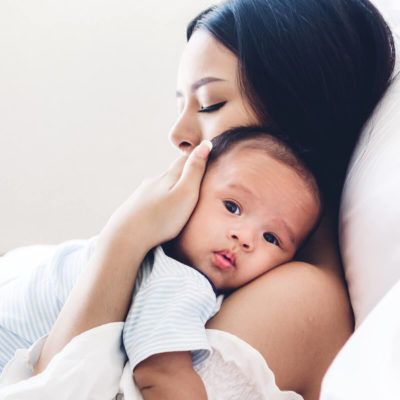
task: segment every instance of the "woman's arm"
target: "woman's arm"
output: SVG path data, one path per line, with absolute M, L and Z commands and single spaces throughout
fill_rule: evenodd
M 153 247 L 176 236 L 185 224 L 196 204 L 200 185 L 209 151 L 209 146 L 201 143 L 189 157 L 182 155 L 167 172 L 156 178 L 145 181 L 123 205 L 114 213 L 100 235 L 91 261 L 78 280 L 61 311 L 50 333 L 34 370 L 34 374 L 40 373 L 48 364 L 54 355 L 60 351 L 72 338 L 87 330 L 110 322 L 123 321 L 129 306 L 138 268 L 147 252 Z
M 307 400 L 318 400 L 321 381 L 332 360 L 351 334 L 353 329 L 352 313 L 341 271 L 335 241 L 329 240 L 332 234 L 325 220 L 311 244 L 314 246 L 319 243 L 321 254 L 314 254 L 310 251 L 309 256 L 319 265 L 312 265 L 306 262 L 294 261 L 274 269 L 230 295 L 224 302 L 220 311 L 213 319 L 208 322 L 207 327 L 227 331 L 244 340 L 260 352 L 275 375 L 277 384 L 281 390 L 293 390 L 302 395 Z
M 337 233 L 337 222 L 338 217 L 336 212 L 332 210 L 327 210 L 324 214 L 318 227 L 318 228 L 305 245 L 296 255 L 296 260 L 303 261 L 310 264 L 334 271 L 342 276 L 342 269 L 339 251 Z

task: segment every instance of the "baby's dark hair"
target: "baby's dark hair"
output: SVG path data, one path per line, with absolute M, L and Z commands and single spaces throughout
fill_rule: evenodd
M 211 166 L 223 155 L 240 145 L 246 148 L 251 148 L 264 151 L 273 158 L 293 168 L 298 174 L 307 184 L 311 191 L 318 200 L 322 210 L 322 196 L 316 180 L 312 173 L 301 159 L 301 156 L 297 154 L 287 143 L 283 135 L 281 139 L 280 133 L 273 128 L 253 125 L 255 126 L 242 126 L 233 128 L 226 131 L 212 139 L 213 148 L 208 158 L 207 169 Z

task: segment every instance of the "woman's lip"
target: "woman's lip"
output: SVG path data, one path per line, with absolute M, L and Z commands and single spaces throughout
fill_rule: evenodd
M 215 252 L 214 255 L 214 259 L 215 263 L 218 267 L 222 269 L 226 269 L 233 268 L 234 266 L 234 265 L 230 259 L 228 259 L 224 256 L 224 252 Z

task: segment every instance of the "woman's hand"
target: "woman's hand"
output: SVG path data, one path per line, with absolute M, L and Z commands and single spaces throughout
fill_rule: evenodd
M 114 213 L 102 231 L 101 236 L 106 236 L 107 240 L 113 239 L 130 241 L 135 236 L 139 229 L 142 240 L 142 245 L 146 246 L 147 251 L 153 247 L 176 237 L 185 225 L 197 203 L 201 181 L 205 170 L 206 161 L 212 145 L 210 141 L 204 141 L 194 149 L 190 155 L 182 154 L 170 167 L 166 172 L 159 176 L 147 179 L 139 186 L 129 199 L 122 204 Z
M 176 236 L 183 227 L 190 216 L 197 202 L 200 185 L 205 169 L 206 162 L 211 146 L 203 142 L 188 156 L 181 156 L 173 164 L 166 173 L 156 178 L 147 180 L 134 193 L 112 216 L 98 238 L 95 251 L 88 266 L 81 274 L 62 309 L 46 341 L 34 370 L 34 375 L 43 371 L 53 357 L 57 353 L 74 337 L 88 330 L 106 323 L 124 320 L 129 306 L 138 268 L 146 253 L 153 247 Z

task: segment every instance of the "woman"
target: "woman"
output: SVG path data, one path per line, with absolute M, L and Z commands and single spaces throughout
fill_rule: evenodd
M 352 315 L 342 274 L 336 242 L 336 215 L 340 191 L 348 161 L 361 127 L 387 87 L 394 63 L 394 49 L 390 31 L 375 8 L 366 0 L 233 0 L 206 11 L 189 25 L 187 46 L 180 65 L 177 92 L 180 114 L 170 134 L 172 142 L 183 151 L 190 152 L 205 138 L 212 138 L 231 126 L 253 124 L 270 124 L 280 130 L 282 136 L 299 155 L 317 178 L 325 197 L 326 211 L 320 227 L 297 260 L 276 268 L 236 292 L 226 299 L 219 313 L 208 323 L 208 327 L 232 333 L 254 347 L 268 363 L 281 390 L 293 390 L 308 400 L 318 398 L 322 377 L 333 358 L 352 332 Z M 137 266 L 150 248 L 175 236 L 183 227 L 195 204 L 207 153 L 201 145 L 188 157 L 183 155 L 164 175 L 146 183 L 116 211 L 100 235 L 94 258 L 72 292 L 45 344 L 35 372 L 43 370 L 51 358 L 75 336 L 91 328 L 113 321 L 122 321 L 128 308 Z M 136 226 L 144 227 L 139 234 Z

